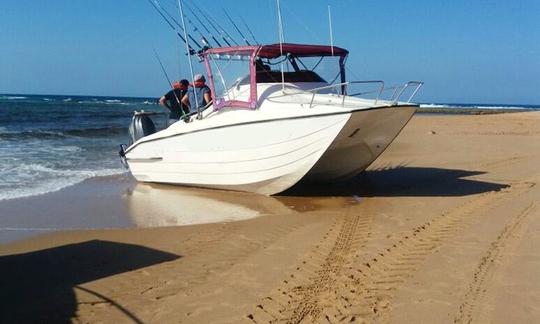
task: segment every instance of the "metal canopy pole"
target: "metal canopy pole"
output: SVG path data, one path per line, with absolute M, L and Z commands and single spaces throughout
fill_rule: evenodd
M 184 37 L 186 40 L 186 50 L 188 54 L 188 56 L 190 71 L 192 79 L 192 83 L 193 91 L 195 99 L 195 103 L 197 108 L 197 118 L 201 120 L 201 112 L 199 108 L 198 99 L 196 91 L 195 84 L 193 68 L 191 57 L 189 54 L 189 41 L 187 35 L 187 30 L 185 26 L 184 15 L 183 13 L 182 0 L 178 0 L 178 3 L 180 14 L 182 25 L 184 32 Z M 190 105 L 192 104 L 191 102 Z

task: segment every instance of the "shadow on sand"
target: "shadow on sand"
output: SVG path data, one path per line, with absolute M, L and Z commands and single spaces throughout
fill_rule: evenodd
M 77 285 L 113 275 L 164 262 L 178 259 L 180 256 L 140 246 L 106 241 L 93 240 L 85 242 L 61 246 L 27 253 L 4 256 L 0 257 L 0 323 L 70 323 L 77 310 L 77 303 L 74 288 L 82 290 L 95 296 L 96 300 L 110 304 L 125 315 L 127 321 L 137 323 L 141 322 L 136 316 L 112 300 L 98 293 Z
M 366 197 L 429 196 L 463 196 L 501 190 L 509 186 L 505 184 L 493 183 L 464 178 L 482 174 L 486 172 L 449 169 L 412 167 L 391 168 L 365 171 L 354 178 L 346 182 L 327 184 L 300 183 L 282 194 L 286 196 L 345 196 L 356 195 Z

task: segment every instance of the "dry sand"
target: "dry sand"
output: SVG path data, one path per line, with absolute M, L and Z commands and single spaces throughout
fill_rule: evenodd
M 206 193 L 191 213 L 199 211 L 210 222 L 214 214 L 231 214 L 231 219 L 265 215 L 243 221 L 175 227 L 58 232 L 0 246 L 0 292 L 2 299 L 0 322 L 37 320 L 46 322 L 227 323 L 309 323 L 313 322 L 450 323 L 540 323 L 540 186 L 540 112 L 476 116 L 416 115 L 390 148 L 360 177 L 347 185 L 298 188 L 280 197 L 260 198 L 245 194 Z M 168 225 L 174 224 L 175 205 L 175 189 L 138 186 L 139 200 L 132 194 L 122 198 L 136 221 Z M 161 196 L 166 204 L 156 208 Z

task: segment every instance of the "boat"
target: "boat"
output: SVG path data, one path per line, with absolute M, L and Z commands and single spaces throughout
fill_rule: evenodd
M 382 80 L 346 81 L 346 62 L 349 53 L 346 49 L 334 46 L 284 43 L 276 44 L 236 46 L 208 48 L 198 54 L 205 68 L 213 101 L 202 109 L 160 131 L 156 131 L 150 115 L 137 111 L 130 127 L 134 143 L 122 147 L 120 154 L 134 177 L 139 181 L 249 192 L 271 195 L 285 191 L 300 181 L 329 182 L 346 180 L 365 170 L 388 146 L 411 119 L 418 105 L 410 102 L 424 83 L 416 81 L 410 81 L 394 88 L 386 88 Z M 354 87 L 366 88 L 370 91 L 354 92 Z

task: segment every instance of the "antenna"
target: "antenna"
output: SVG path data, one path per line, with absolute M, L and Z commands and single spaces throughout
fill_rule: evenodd
M 197 95 L 195 87 L 195 83 L 192 63 L 191 56 L 189 56 L 189 63 L 190 71 L 192 79 L 193 91 L 195 99 L 195 103 L 197 108 L 197 118 L 200 119 L 201 115 L 201 113 L 199 107 Z M 177 0 L 178 2 L 178 6 L 182 24 L 184 31 L 184 35 L 187 40 L 187 38 L 187 31 L 185 25 L 183 10 L 182 4 L 182 0 Z M 189 45 L 188 41 L 186 41 L 186 50 L 189 54 Z
M 283 41 L 284 41 L 282 21 L 280 4 L 280 0 L 276 0 L 277 4 L 278 24 L 279 41 L 280 47 L 280 55 L 283 56 Z M 283 93 L 285 91 L 284 78 L 284 72 L 283 61 L 285 60 L 281 60 L 280 66 L 281 65 L 282 85 L 282 89 Z
M 329 4 L 328 6 L 328 10 L 329 28 L 330 35 L 331 53 L 333 57 L 334 55 L 333 36 L 332 25 L 331 8 Z

